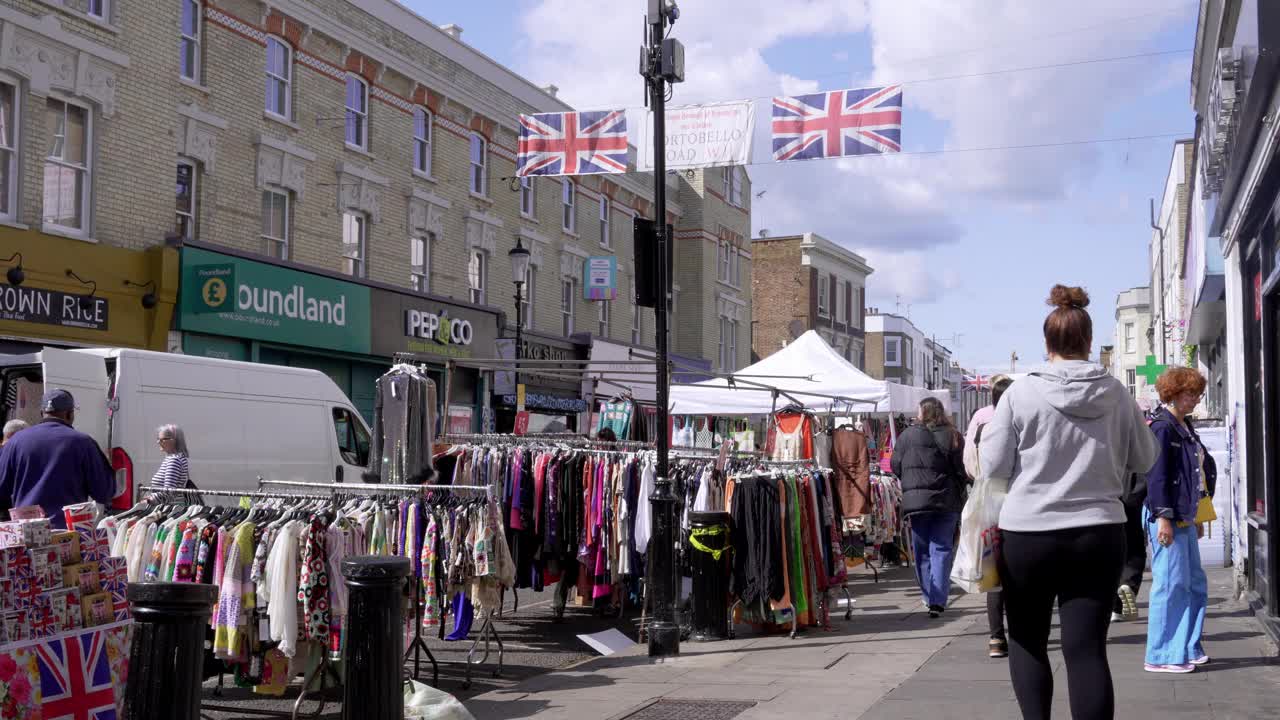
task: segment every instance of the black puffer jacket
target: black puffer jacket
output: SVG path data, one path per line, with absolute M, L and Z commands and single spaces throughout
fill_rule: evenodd
M 903 512 L 908 515 L 921 512 L 960 512 L 963 506 L 966 477 L 963 461 L 963 438 L 950 426 L 940 427 L 932 431 L 921 425 L 912 425 L 900 435 L 891 460 L 892 470 L 900 480 L 903 492 Z

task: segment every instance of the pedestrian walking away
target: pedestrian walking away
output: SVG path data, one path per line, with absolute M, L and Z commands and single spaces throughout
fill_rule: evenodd
M 1165 371 L 1156 382 L 1157 392 L 1165 406 L 1157 411 L 1151 427 L 1160 445 L 1159 457 L 1147 476 L 1146 527 L 1153 540 L 1152 574 L 1145 670 L 1160 673 L 1189 673 L 1210 660 L 1201 643 L 1208 599 L 1207 579 L 1202 566 L 1198 540 L 1204 529 L 1197 521 L 1197 511 L 1203 498 L 1211 499 L 1216 479 L 1216 465 L 1187 418 L 1199 402 L 1206 388 L 1206 380 L 1196 369 L 1181 367 Z
M 1047 653 L 1054 603 L 1058 604 L 1072 718 L 1079 720 L 1114 717 L 1115 695 L 1106 649 L 1106 638 L 1115 594 L 1124 560 L 1124 481 L 1130 474 L 1146 472 L 1156 460 L 1157 444 L 1138 407 L 1122 383 L 1089 359 L 1093 335 L 1087 293 L 1079 287 L 1054 286 L 1043 328 L 1050 365 L 1009 387 L 984 431 L 979 453 L 982 469 L 995 477 L 1009 478 L 1009 491 L 1000 513 L 1001 553 L 998 563 L 1008 624 L 1010 677 L 1024 719 L 1049 719 L 1053 695 L 1053 670 Z
M 938 399 L 930 397 L 920 401 L 918 423 L 904 431 L 899 439 L 891 461 L 893 471 L 900 480 L 903 492 L 902 511 L 910 520 L 917 578 L 930 616 L 937 617 L 944 611 L 948 601 L 951 569 L 966 480 L 963 459 L 964 439 L 951 424 L 944 407 Z
M 62 507 L 91 499 L 104 504 L 111 501 L 115 490 L 114 476 L 106 457 L 93 438 L 74 429 L 75 400 L 69 391 L 54 388 L 44 394 L 41 405 L 44 419 L 39 423 L 14 435 L 0 450 L 0 500 L 9 502 L 12 507 L 27 506 L 40 506 L 53 527 L 66 528 Z
M 982 473 L 978 450 L 985 427 L 994 416 L 996 406 L 1013 381 L 1006 375 L 1000 374 L 990 378 L 992 404 L 979 409 L 975 412 L 966 431 L 964 457 L 966 471 L 971 481 L 975 483 L 988 477 Z M 989 632 L 988 653 L 991 658 L 1003 658 L 1008 656 L 1008 646 L 1004 618 L 1004 600 L 1002 592 L 998 589 L 986 592 L 986 598 Z

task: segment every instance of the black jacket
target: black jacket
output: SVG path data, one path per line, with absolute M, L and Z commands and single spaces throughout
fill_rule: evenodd
M 920 425 L 913 425 L 901 434 L 893 451 L 891 462 L 893 472 L 900 480 L 903 492 L 903 512 L 908 515 L 920 512 L 960 512 L 963 506 L 966 477 L 963 461 L 963 437 L 951 426 L 937 428 L 932 432 Z

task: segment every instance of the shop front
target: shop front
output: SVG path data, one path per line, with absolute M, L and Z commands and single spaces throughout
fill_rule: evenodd
M 158 246 L 142 251 L 108 246 L 4 226 L 0 228 L 0 354 L 21 354 L 39 351 L 43 346 L 65 347 L 124 347 L 166 351 L 178 284 L 178 251 Z
M 375 380 L 390 367 L 390 358 L 371 354 L 369 329 L 371 288 L 321 274 L 255 260 L 228 252 L 190 244 L 182 249 L 181 265 L 182 281 L 177 326 L 182 332 L 182 352 L 192 355 L 314 369 L 328 374 L 368 421 L 373 417 Z
M 371 333 L 373 354 L 386 357 L 400 357 L 426 367 L 437 388 L 438 417 L 448 417 L 447 424 L 440 425 L 442 432 L 467 433 L 493 427 L 488 400 L 491 382 L 488 373 L 465 367 L 453 366 L 450 373 L 449 361 L 493 358 L 502 313 L 495 309 L 454 303 L 438 298 L 374 287 L 372 297 Z
M 530 415 L 529 433 L 579 431 L 580 416 L 588 410 L 588 402 L 582 397 L 579 376 L 582 366 L 579 362 L 588 358 L 588 347 L 570 340 L 526 331 L 522 333 L 523 349 L 520 358 L 530 361 L 518 380 L 526 389 L 525 406 Z M 494 398 L 496 428 L 500 433 L 513 431 L 517 406 L 516 373 L 504 370 L 495 373 Z M 515 359 L 515 339 L 509 337 L 498 340 L 496 357 L 508 360 Z M 566 364 L 555 365 L 557 361 Z

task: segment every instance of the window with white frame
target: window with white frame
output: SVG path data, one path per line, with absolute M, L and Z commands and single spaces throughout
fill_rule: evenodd
M 723 187 L 723 196 L 725 200 L 731 204 L 739 207 L 743 207 L 743 193 L 741 169 L 735 166 L 733 167 L 726 167 L 722 169 Z
M 520 287 L 520 299 L 522 319 L 522 325 L 524 329 L 531 329 L 533 325 L 532 300 L 535 292 L 536 266 L 529 264 L 525 270 L 524 281 Z
M 561 287 L 562 334 L 566 337 L 571 336 L 574 332 L 574 313 L 576 294 L 576 282 L 571 278 L 562 278 Z
M 720 239 L 718 249 L 718 279 L 727 284 L 732 284 L 732 256 L 734 249 L 730 242 L 726 239 Z
M 423 175 L 432 176 L 432 148 L 433 116 L 427 108 L 418 107 L 414 108 L 414 169 Z
M 1137 391 L 1136 382 L 1136 369 L 1126 369 L 1126 385 L 1131 396 L 1131 397 L 1136 398 Z
M 479 133 L 473 132 L 470 136 L 470 189 L 473 194 L 487 197 L 487 141 Z
M 884 365 L 896 367 L 901 365 L 901 338 L 895 337 L 884 337 Z
M 631 343 L 638 346 L 641 342 L 641 318 L 640 305 L 631 304 Z
M 610 222 L 610 215 L 609 208 L 610 200 L 608 196 L 602 193 L 599 197 L 599 222 L 600 244 L 603 248 L 610 249 L 611 245 Z
M 1124 352 L 1129 354 L 1137 352 L 1136 341 L 1136 327 L 1135 323 L 1130 322 L 1124 324 Z
M 720 322 L 719 359 L 721 372 L 736 372 L 737 354 L 737 321 L 730 318 L 722 316 Z
M 410 237 L 411 283 L 414 290 L 425 293 L 430 292 L 431 254 L 434 238 L 432 234 L 428 234 Z
M 369 146 L 368 129 L 368 85 L 360 78 L 354 75 L 348 75 L 346 79 L 345 105 L 346 139 L 347 145 L 362 150 L 367 150 Z
M 291 110 L 292 48 L 282 40 L 273 36 L 268 36 L 266 49 L 265 110 L 272 115 L 288 120 L 292 117 Z
M 914 370 L 913 364 L 914 358 L 911 340 L 907 340 L 904 345 L 903 356 L 905 360 L 905 367 L 909 370 Z
M 830 313 L 829 283 L 824 275 L 820 273 L 816 277 L 817 287 L 817 308 L 819 316 L 824 317 L 829 317 Z
M 604 338 L 608 338 L 611 324 L 611 315 L 612 301 L 607 300 L 597 301 L 598 311 L 598 336 Z
M 11 217 L 15 214 L 16 188 L 20 182 L 17 167 L 18 129 L 17 122 L 20 115 L 17 105 L 18 97 L 15 86 L 0 82 L 0 217 Z
M 197 191 L 197 169 L 196 164 L 188 160 L 179 160 L 177 164 L 176 180 L 175 205 L 176 218 L 175 223 L 175 231 L 183 239 L 195 239 Z
M 181 77 L 194 82 L 200 82 L 201 12 L 200 0 L 181 0 L 180 53 Z
M 562 182 L 562 227 L 564 231 L 571 233 L 576 232 L 576 187 L 572 180 L 565 178 Z
M 87 0 L 86 5 L 86 13 L 90 16 L 105 21 L 109 20 L 110 8 L 110 0 Z
M 839 322 L 847 322 L 847 308 L 846 304 L 847 290 L 845 283 L 842 281 L 837 281 L 836 285 L 835 312 L 836 317 Z
M 470 252 L 468 260 L 468 277 L 469 299 L 471 303 L 479 305 L 485 304 L 488 275 L 487 258 L 485 251 L 476 249 Z
M 343 212 L 343 272 L 348 275 L 359 278 L 367 276 L 367 217 L 362 213 L 355 211 L 349 210 Z
M 265 254 L 271 257 L 284 260 L 289 259 L 290 250 L 289 219 L 289 193 L 285 189 L 268 186 L 262 193 L 262 234 Z
M 88 230 L 87 211 L 91 180 L 91 116 L 88 109 L 51 97 L 46 100 L 47 133 L 49 138 L 49 150 L 45 163 L 43 189 L 43 223 L 83 235 Z
M 535 218 L 536 214 L 536 198 L 534 181 L 533 177 L 527 176 L 520 178 L 520 199 L 521 215 L 531 219 Z

